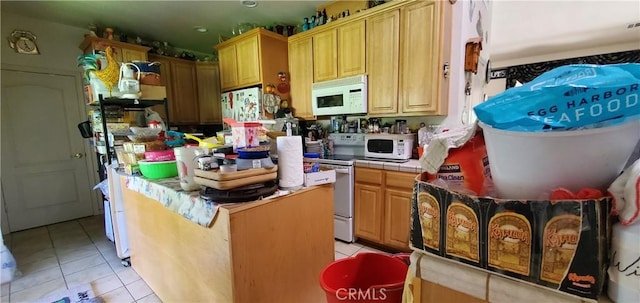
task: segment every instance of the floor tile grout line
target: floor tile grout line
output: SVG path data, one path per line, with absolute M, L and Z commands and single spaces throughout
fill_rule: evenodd
M 84 225 L 80 223 L 79 223 L 83 230 L 87 235 L 92 243 L 96 248 L 101 256 L 105 261 L 106 263 L 110 268 L 112 272 L 113 272 L 123 285 L 123 286 L 129 295 L 134 299 L 133 302 L 137 302 L 136 301 L 133 295 L 130 291 L 126 286 L 128 285 L 124 283 L 124 282 L 111 266 L 102 252 L 97 246 L 95 241 L 90 236 L 86 230 Z M 130 266 L 127 268 L 131 268 L 132 271 L 134 269 L 130 267 Z
M 58 255 L 58 252 L 55 247 L 53 241 L 51 237 L 51 231 L 49 228 L 50 225 L 47 226 L 47 231 L 49 235 L 49 238 L 55 254 L 58 265 L 58 267 L 62 275 L 63 279 L 66 289 L 69 289 L 69 287 L 65 276 L 62 270 L 60 258 Z

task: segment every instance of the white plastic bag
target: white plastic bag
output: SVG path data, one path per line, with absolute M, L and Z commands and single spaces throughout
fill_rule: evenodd
M 9 250 L 4 244 L 2 240 L 1 231 L 0 232 L 0 242 L 2 242 L 1 257 L 1 263 L 0 284 L 4 284 L 12 281 L 16 275 L 16 271 L 17 267 L 15 259 Z
M 96 189 L 100 189 L 102 193 L 107 200 L 109 199 L 109 188 L 108 179 L 104 179 L 99 183 L 95 185 L 93 189 L 96 190 Z M 105 169 L 110 169 L 108 168 L 107 168 Z

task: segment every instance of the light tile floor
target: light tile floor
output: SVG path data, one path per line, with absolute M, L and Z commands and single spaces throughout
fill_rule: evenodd
M 5 236 L 4 242 L 9 248 L 17 262 L 17 268 L 22 273 L 10 283 L 5 284 L 0 288 L 1 303 L 34 302 L 50 293 L 71 288 L 83 284 L 91 284 L 95 295 L 102 297 L 105 302 L 125 303 L 136 302 L 152 303 L 161 301 L 151 289 L 132 268 L 123 266 L 116 253 L 114 243 L 108 240 L 105 235 L 103 215 L 84 218 L 13 233 Z M 382 251 L 357 243 L 347 243 L 335 240 L 335 260 L 342 259 L 363 252 L 380 252 Z

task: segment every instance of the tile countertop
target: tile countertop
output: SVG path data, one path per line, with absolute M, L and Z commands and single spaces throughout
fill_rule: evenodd
M 420 173 L 422 170 L 418 159 L 411 159 L 407 162 L 403 163 L 386 162 L 382 161 L 362 160 L 355 160 L 355 167 L 365 167 L 375 169 L 379 169 L 392 171 L 411 172 Z

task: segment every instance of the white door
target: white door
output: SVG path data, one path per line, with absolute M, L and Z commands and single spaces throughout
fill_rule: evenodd
M 1 142 L 2 162 L 1 173 L 3 201 L 6 205 L 10 231 L 16 231 L 92 215 L 91 190 L 85 145 L 77 127 L 83 116 L 79 104 L 81 99 L 75 76 L 71 76 L 2 70 L 1 105 Z

